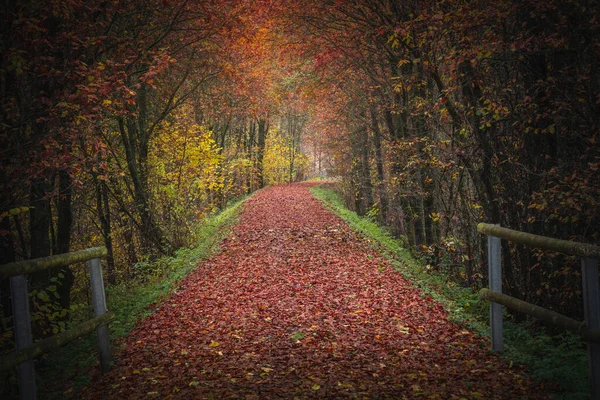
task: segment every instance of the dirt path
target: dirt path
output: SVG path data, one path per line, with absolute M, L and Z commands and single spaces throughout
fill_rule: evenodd
M 119 355 L 116 368 L 83 392 L 87 398 L 239 398 L 244 399 L 345 398 L 506 399 L 545 398 L 538 388 L 488 353 L 489 343 L 456 324 L 448 322 L 443 308 L 428 298 L 422 298 L 410 284 L 338 218 L 327 211 L 310 195 L 308 183 L 264 189 L 247 202 L 240 221 L 223 245 L 220 254 L 197 268 L 182 284 L 180 289 L 132 332 L 127 340 L 127 349 Z

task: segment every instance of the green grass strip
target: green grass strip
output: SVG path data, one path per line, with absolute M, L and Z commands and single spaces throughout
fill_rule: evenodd
M 479 294 L 468 288 L 460 287 L 441 272 L 427 270 L 423 264 L 413 257 L 410 251 L 402 246 L 400 241 L 368 217 L 362 217 L 347 208 L 340 194 L 336 191 L 319 185 L 311 188 L 311 193 L 331 211 L 345 221 L 351 228 L 359 233 L 387 258 L 399 272 L 420 289 L 422 296 L 429 295 L 441 304 L 449 314 L 449 319 L 462 324 L 484 336 L 490 336 L 489 322 L 489 304 L 479 298 Z M 545 329 L 536 327 L 536 334 L 532 335 L 530 327 L 522 323 L 513 323 L 505 319 L 504 327 L 505 352 L 503 357 L 508 364 L 524 364 L 532 378 L 555 385 L 562 392 L 552 398 L 558 399 L 573 400 L 590 399 L 588 383 L 587 354 L 580 339 L 569 332 L 556 336 L 547 335 Z
M 119 340 L 124 337 L 132 330 L 136 323 L 151 314 L 154 309 L 153 305 L 164 301 L 181 280 L 186 276 L 201 262 L 207 259 L 218 250 L 220 243 L 229 235 L 230 229 L 238 220 L 245 197 L 217 214 L 205 218 L 197 229 L 198 240 L 195 246 L 178 250 L 173 256 L 161 258 L 151 263 L 140 263 L 147 277 L 143 282 L 132 282 L 107 288 L 107 308 L 115 314 L 115 319 L 109 324 L 113 357 L 118 356 Z M 97 364 L 95 334 L 77 340 L 56 351 L 50 353 L 38 362 L 37 371 L 40 378 L 38 386 L 41 388 L 47 386 L 52 391 L 44 393 L 44 399 L 63 399 L 67 397 L 77 397 L 77 393 L 90 382 L 90 368 Z M 65 387 L 59 387 L 57 382 L 64 383 Z

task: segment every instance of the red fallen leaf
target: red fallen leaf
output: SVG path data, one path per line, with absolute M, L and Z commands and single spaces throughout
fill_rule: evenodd
M 240 220 L 218 254 L 206 263 L 210 268 L 200 266 L 181 283 L 181 287 L 150 316 L 140 323 L 126 340 L 114 370 L 100 377 L 84 393 L 83 398 L 144 398 L 150 396 L 162 398 L 347 398 L 351 397 L 416 398 L 520 398 L 539 399 L 548 398 L 544 390 L 522 376 L 522 371 L 507 368 L 503 361 L 489 354 L 487 340 L 448 320 L 441 306 L 429 298 L 425 298 L 400 274 L 387 267 L 390 263 L 309 194 L 309 183 L 266 188 L 246 202 Z M 302 331 L 302 339 L 293 337 Z M 139 369 L 150 365 L 148 372 Z

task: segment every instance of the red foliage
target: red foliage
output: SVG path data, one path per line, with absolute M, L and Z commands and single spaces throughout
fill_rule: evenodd
M 224 244 L 219 255 L 199 266 L 172 296 L 130 334 L 112 372 L 100 378 L 82 394 L 87 398 L 145 398 L 154 396 L 162 398 L 343 398 L 347 397 L 392 398 L 547 398 L 543 390 L 522 377 L 520 369 L 508 366 L 488 351 L 490 341 L 450 321 L 441 306 L 417 290 L 365 241 L 310 196 L 307 183 L 269 188 L 260 192 L 247 202 L 240 221 Z

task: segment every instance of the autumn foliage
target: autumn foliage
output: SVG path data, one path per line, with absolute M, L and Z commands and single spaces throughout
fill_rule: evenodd
M 104 271 L 109 285 L 131 285 L 150 278 L 152 261 L 194 243 L 197 226 L 206 215 L 222 209 L 229 201 L 269 185 L 325 176 L 336 178 L 350 208 L 383 224 L 424 260 L 432 273 L 443 271 L 464 286 L 478 287 L 486 285 L 485 243 L 474 227 L 482 221 L 536 234 L 589 243 L 599 242 L 600 157 L 598 131 L 600 124 L 600 11 L 598 3 L 566 0 L 485 1 L 305 0 L 142 0 L 6 1 L 1 12 L 0 123 L 0 264 L 102 245 L 109 249 Z M 579 260 L 541 251 L 506 245 L 503 249 L 505 291 L 523 299 L 581 319 Z M 73 306 L 87 302 L 82 274 L 67 267 L 29 276 L 36 335 L 40 337 L 64 329 Z M 11 317 L 8 281 L 0 282 L 2 317 Z M 10 325 L 1 325 L 2 338 L 10 338 Z
M 83 1 L 42 3 L 34 1 L 9 5 L 3 12 L 2 120 L 2 233 L 1 262 L 45 256 L 96 245 L 108 247 L 106 274 L 110 284 L 127 282 L 141 273 L 137 266 L 194 242 L 194 228 L 206 214 L 220 210 L 227 202 L 271 183 L 295 180 L 306 176 L 307 161 L 300 148 L 302 112 L 286 101 L 289 89 L 284 82 L 287 72 L 283 70 L 282 50 L 277 51 L 276 36 L 264 10 L 255 2 L 91 2 Z M 32 276 L 32 284 L 42 292 L 51 286 L 62 306 L 68 308 L 75 277 L 68 267 L 53 276 Z M 4 312 L 9 315 L 8 288 L 3 287 Z M 41 325 L 44 332 L 57 322 L 53 320 Z M 286 111 L 279 111 L 285 102 Z
M 484 242 L 473 227 L 482 221 L 545 236 L 594 243 L 599 240 L 598 187 L 598 73 L 599 6 L 568 1 L 482 2 L 404 2 L 367 0 L 356 2 L 309 2 L 288 17 L 306 43 L 302 50 L 312 55 L 314 68 L 323 87 L 312 89 L 315 100 L 311 123 L 324 134 L 322 142 L 335 162 L 332 173 L 338 174 L 349 205 L 359 213 L 371 215 L 421 253 L 432 270 L 442 270 L 468 286 L 484 286 L 486 278 Z M 505 289 L 515 296 L 582 319 L 579 260 L 515 246 L 504 247 Z

